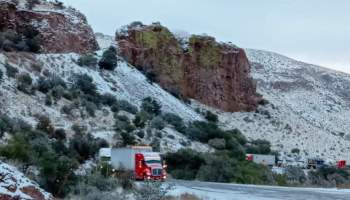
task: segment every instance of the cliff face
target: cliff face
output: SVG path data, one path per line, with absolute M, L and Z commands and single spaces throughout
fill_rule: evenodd
M 166 28 L 157 24 L 149 26 L 129 26 L 127 30 L 123 33 L 118 33 L 116 39 L 119 45 L 121 54 L 128 62 L 142 70 L 147 74 L 151 74 L 157 83 L 170 92 L 176 95 L 186 98 L 193 98 L 205 104 L 222 110 L 231 112 L 238 111 L 251 111 L 255 110 L 261 97 L 256 92 L 256 87 L 254 81 L 249 77 L 250 69 L 250 65 L 244 50 L 228 44 L 217 43 L 214 38 L 206 36 L 191 36 L 188 42 L 182 43 Z
M 61 5 L 43 1 L 36 3 L 32 3 L 35 1 L 19 0 L 0 0 L 0 31 L 13 30 L 17 32 L 25 29 L 29 26 L 33 28 L 38 34 L 41 50 L 44 53 L 66 53 L 70 52 L 83 53 L 95 51 L 98 47 L 93 31 L 88 24 L 84 15 L 72 8 L 66 8 Z

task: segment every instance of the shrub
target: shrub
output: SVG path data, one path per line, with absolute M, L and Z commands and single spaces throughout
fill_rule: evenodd
M 125 146 L 130 145 L 135 145 L 136 143 L 134 135 L 130 134 L 132 133 L 126 132 L 121 132 L 121 136 L 123 141 L 123 145 Z
M 269 141 L 258 139 L 259 140 L 255 140 L 251 141 L 251 144 L 247 147 L 246 151 L 247 153 L 258 154 L 270 154 L 271 152 L 271 145 Z
M 17 88 L 21 91 L 25 93 L 29 94 L 31 93 L 32 85 L 32 79 L 30 75 L 26 73 L 24 73 L 20 74 L 17 78 Z
M 52 99 L 51 95 L 46 95 L 45 100 L 45 105 L 50 106 L 51 106 L 53 102 Z
M 278 186 L 288 186 L 288 185 L 285 175 L 279 174 L 274 174 L 276 182 Z
M 291 153 L 299 154 L 300 153 L 300 149 L 296 148 L 293 148 L 291 151 Z
M 75 133 L 75 134 L 80 135 L 85 134 L 87 130 L 88 129 L 84 126 L 81 126 L 77 124 L 73 124 L 71 128 Z
M 245 150 L 242 145 L 239 144 L 236 139 L 232 138 L 226 140 L 226 148 L 229 152 L 228 154 L 234 157 L 239 160 L 244 160 L 245 158 Z
M 69 144 L 69 148 L 72 155 L 76 155 L 74 156 L 77 157 L 79 162 L 82 162 L 90 158 L 93 158 L 94 156 L 103 145 L 104 147 L 104 141 L 102 144 L 101 139 L 96 139 L 90 134 L 86 133 L 78 134 L 76 133 L 70 141 Z
M 190 124 L 190 126 L 186 129 L 185 133 L 188 137 L 194 140 L 201 141 L 199 142 L 207 143 L 210 139 L 219 138 L 223 138 L 227 139 L 230 138 L 229 134 L 222 130 L 214 123 L 210 122 L 199 121 L 195 121 Z
M 12 30 L 8 30 L 4 32 L 0 32 L 0 50 L 11 51 L 27 51 L 36 53 L 40 51 L 40 41 L 38 36 L 39 32 L 35 30 L 35 28 L 29 25 L 26 26 L 18 30 L 18 33 Z
M 82 105 L 84 106 L 87 112 L 91 117 L 95 117 L 95 111 L 97 110 L 97 106 L 92 102 L 88 101 L 83 101 Z
M 53 97 L 54 97 L 56 101 L 57 100 L 61 99 L 65 90 L 61 85 L 57 85 L 59 86 L 55 86 L 51 91 L 52 98 Z
M 150 144 L 154 152 L 155 151 L 156 152 L 160 152 L 160 145 L 161 147 L 160 139 L 158 138 L 153 138 L 152 142 Z
M 31 38 L 26 40 L 26 44 L 28 48 L 28 50 L 29 52 L 38 53 L 40 52 L 40 41 L 38 37 L 34 37 L 36 38 Z
M 203 181 L 220 182 L 231 182 L 233 178 L 237 175 L 237 161 L 226 156 L 212 155 L 208 155 L 210 156 L 206 156 L 205 163 L 205 165 L 202 165 L 199 169 L 196 178 Z M 218 169 L 220 169 L 220 173 L 218 173 Z
M 156 81 L 157 76 L 154 72 L 150 71 L 145 72 L 144 74 L 146 77 L 148 82 L 152 84 L 153 83 Z
M 159 115 L 161 112 L 161 105 L 155 100 L 150 97 L 147 97 L 142 100 L 142 102 L 141 109 L 150 114 L 155 115 Z
M 17 73 L 18 73 L 18 69 L 7 63 L 5 63 L 6 73 L 7 76 L 13 78 L 15 78 Z
M 28 9 L 32 9 L 38 4 L 40 4 L 40 0 L 28 0 L 27 3 L 27 5 Z
M 165 123 L 161 117 L 156 117 L 152 119 L 151 123 L 151 127 L 157 129 L 157 130 L 161 130 L 165 128 Z
M 109 93 L 104 93 L 106 94 L 101 95 L 101 103 L 108 106 L 112 106 L 116 104 L 117 104 L 117 100 L 114 95 L 113 95 Z
M 136 114 L 138 110 L 136 106 L 132 105 L 132 104 L 125 100 L 118 100 L 116 105 L 113 105 L 117 107 L 117 110 L 121 110 L 134 114 Z
M 64 105 L 63 107 L 62 105 L 61 112 L 67 115 L 71 115 L 72 114 L 72 110 L 75 108 L 71 105 Z
M 97 88 L 95 84 L 94 85 L 93 80 L 89 75 L 85 74 L 80 74 L 78 75 L 77 75 L 73 78 L 74 82 L 74 88 L 79 90 L 86 94 L 94 96 L 97 96 Z
M 84 183 L 89 186 L 95 187 L 96 188 L 100 191 L 111 191 L 115 189 L 119 184 L 117 179 L 110 177 L 106 177 L 101 174 L 97 172 L 85 177 L 84 178 Z
M 225 132 L 227 133 L 235 139 L 239 144 L 244 145 L 248 142 L 248 141 L 244 135 L 243 135 L 241 131 L 237 129 L 232 129 L 234 130 L 229 130 Z
M 72 169 L 76 168 L 78 164 L 72 159 L 66 156 L 58 155 L 53 152 L 48 152 L 44 153 L 40 160 L 40 173 L 41 181 L 40 181 L 43 186 L 43 188 L 50 192 L 55 196 L 62 197 L 69 193 L 71 187 L 70 186 L 75 184 L 76 178 L 74 173 Z
M 139 112 L 136 114 L 134 119 L 133 122 L 136 127 L 143 128 L 148 120 L 152 119 L 152 118 L 147 112 L 143 111 Z
M 118 61 L 117 57 L 116 53 L 117 55 L 116 49 L 113 47 L 109 47 L 103 54 L 101 59 L 98 64 L 99 64 L 100 68 L 103 69 L 110 70 L 114 70 L 117 66 L 117 61 Z
M 3 78 L 3 72 L 0 68 L 0 84 L 2 82 Z
M 168 165 L 168 171 L 174 178 L 181 179 L 191 180 L 195 178 L 199 169 L 205 162 L 204 156 L 201 154 L 190 149 L 182 149 L 174 153 L 168 153 L 165 155 L 165 159 Z
M 0 155 L 6 157 L 6 158 L 22 162 L 27 163 L 31 162 L 32 158 L 32 149 L 28 142 L 24 137 L 19 134 L 16 134 L 8 143 L 7 145 L 0 148 Z
M 115 126 L 115 130 L 118 132 L 132 132 L 135 128 L 130 122 L 129 118 L 125 116 L 121 115 L 119 115 L 116 117 Z
M 66 138 L 66 133 L 64 129 L 56 129 L 54 132 L 54 133 L 53 137 L 59 140 L 65 140 Z
M 98 61 L 96 57 L 92 54 L 84 54 L 86 55 L 81 55 L 78 60 L 78 65 L 81 66 L 88 66 L 92 67 L 97 65 Z
M 24 131 L 28 131 L 32 129 L 31 125 L 30 125 L 24 121 L 19 119 L 13 119 L 9 117 L 6 115 L 1 115 L 0 113 L 0 132 L 1 136 L 4 132 L 12 133 L 13 134 L 17 132 Z
M 218 116 L 210 111 L 206 111 L 205 118 L 209 121 L 215 123 L 219 122 L 218 121 Z
M 163 120 L 167 122 L 169 124 L 173 125 L 175 129 L 179 132 L 183 133 L 185 131 L 186 127 L 182 119 L 182 118 L 175 114 L 171 113 L 166 113 L 162 114 L 162 116 Z
M 210 139 L 208 142 L 208 144 L 216 149 L 225 149 L 226 147 L 226 143 L 225 139 L 213 138 L 215 139 Z
M 41 72 L 43 66 L 39 63 L 35 63 L 31 65 L 31 67 L 34 71 L 39 72 Z
M 51 76 L 47 79 L 43 78 L 45 77 L 40 77 L 37 83 L 37 88 L 40 92 L 44 93 L 48 93 L 51 90 L 55 88 L 59 87 L 64 89 L 67 88 L 66 84 L 64 80 L 57 76 Z
M 54 132 L 54 128 L 49 117 L 42 115 L 40 116 L 38 116 L 38 122 L 36 127 L 37 129 L 42 131 L 50 135 L 51 136 L 52 136 Z
M 139 138 L 144 138 L 145 134 L 144 131 L 140 130 L 142 131 L 139 131 L 136 133 Z
M 167 194 L 171 189 L 171 185 L 164 187 L 161 182 L 157 181 L 146 181 L 144 184 L 135 191 L 136 200 L 160 200 L 164 199 Z

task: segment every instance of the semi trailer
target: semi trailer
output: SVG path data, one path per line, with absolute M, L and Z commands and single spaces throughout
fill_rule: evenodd
M 275 155 L 271 155 L 255 154 L 246 154 L 246 160 L 251 161 L 255 162 L 253 163 L 261 164 L 266 166 L 270 166 L 270 167 L 275 165 L 276 163 L 276 159 Z
M 133 172 L 134 179 L 139 180 L 164 180 L 168 177 L 165 169 L 167 165 L 163 164 L 161 156 L 159 152 L 153 152 L 152 147 L 146 146 L 130 146 L 132 147 L 118 148 L 112 148 L 108 151 L 106 148 L 100 149 L 100 159 L 108 160 L 106 157 L 111 156 L 108 162 L 112 166 L 114 170 L 125 170 Z

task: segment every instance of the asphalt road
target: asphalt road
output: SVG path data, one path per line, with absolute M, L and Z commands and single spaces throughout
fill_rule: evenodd
M 264 186 L 235 184 L 216 183 L 206 182 L 191 181 L 169 180 L 168 182 L 175 185 L 175 189 L 174 193 L 177 194 L 185 192 L 196 194 L 198 196 L 210 200 L 214 199 L 219 200 L 350 200 L 350 190 L 338 189 L 308 188 Z

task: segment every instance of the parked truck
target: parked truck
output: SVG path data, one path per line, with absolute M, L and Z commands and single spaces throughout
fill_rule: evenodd
M 263 164 L 263 165 L 272 167 L 273 166 L 276 164 L 276 159 L 275 155 L 271 155 L 255 154 L 247 154 L 246 156 L 246 160 L 250 161 L 254 161 L 252 162 L 259 164 Z
M 133 147 L 117 148 L 110 148 L 109 154 L 107 149 L 100 149 L 100 156 L 99 154 L 100 159 L 111 164 L 114 170 L 128 170 L 133 171 L 134 178 L 137 180 L 160 180 L 164 181 L 167 177 L 167 174 L 165 168 L 167 167 L 163 163 L 161 158 L 160 153 L 152 151 L 152 147 L 146 146 L 131 146 Z M 108 162 L 108 156 L 111 157 Z
M 346 167 L 346 160 L 340 160 L 336 162 L 336 167 L 339 169 L 345 169 Z
M 307 169 L 317 169 L 322 167 L 325 166 L 325 161 L 323 159 L 313 158 L 312 159 L 308 159 L 307 162 Z

